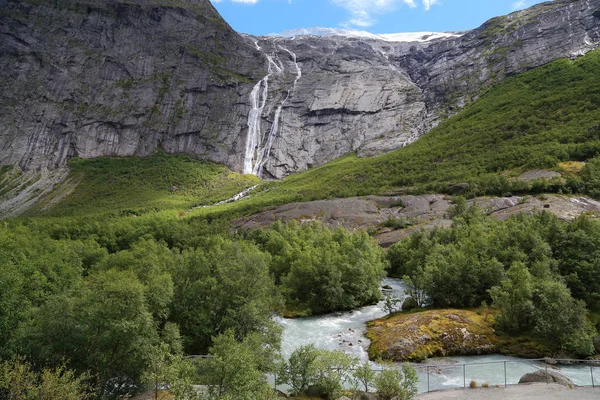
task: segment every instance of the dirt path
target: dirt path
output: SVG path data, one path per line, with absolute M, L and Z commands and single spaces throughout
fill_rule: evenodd
M 511 386 L 507 388 L 485 388 L 443 391 L 420 395 L 415 398 L 419 400 L 449 400 L 453 399 L 468 400 L 514 400 L 518 399 L 537 400 L 600 400 L 600 387 L 592 388 L 581 388 L 569 389 L 562 386 L 553 384 L 549 385 L 543 384 L 528 384 L 526 385 Z

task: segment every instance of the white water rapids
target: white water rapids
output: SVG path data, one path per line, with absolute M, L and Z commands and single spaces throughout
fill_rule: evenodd
M 276 50 L 278 48 L 286 52 L 290 55 L 291 59 L 294 64 L 296 77 L 291 88 L 287 90 L 286 96 L 276 109 L 271 127 L 269 131 L 265 136 L 261 130 L 261 121 L 268 98 L 269 82 L 269 78 L 274 74 L 282 74 L 285 68 L 278 56 L 277 53 L 269 54 L 264 53 L 268 62 L 268 74 L 260 81 L 255 86 L 250 95 L 252 108 L 249 113 L 248 118 L 248 134 L 245 151 L 243 172 L 246 174 L 253 174 L 261 178 L 264 167 L 269 160 L 274 141 L 279 131 L 281 114 L 285 104 L 293 93 L 302 74 L 301 70 L 297 62 L 296 54 L 289 50 L 279 45 L 275 45 Z M 255 43 L 257 50 L 263 51 L 256 40 Z M 279 62 L 279 66 L 274 60 L 275 56 Z
M 354 311 L 293 319 L 276 319 L 283 326 L 282 353 L 286 360 L 297 347 L 312 344 L 319 348 L 329 350 L 341 350 L 357 358 L 363 363 L 369 362 L 375 370 L 382 366 L 369 361 L 367 352 L 370 341 L 363 336 L 366 331 L 366 322 L 386 316 L 381 301 L 378 305 L 366 306 Z M 419 380 L 418 386 L 419 392 L 447 389 L 468 387 L 472 379 L 480 386 L 484 383 L 501 386 L 505 385 L 505 361 L 506 363 L 506 384 L 516 384 L 524 374 L 545 368 L 541 364 L 517 358 L 499 355 L 452 357 L 435 359 L 423 364 L 413 364 L 417 369 Z M 590 368 L 582 365 L 559 366 L 560 372 L 571 379 L 576 385 L 591 386 L 592 382 Z M 381 284 L 392 286 L 392 296 L 403 299 L 405 287 L 401 280 L 386 277 Z M 595 368 L 593 373 L 596 385 L 600 383 L 600 368 Z M 287 390 L 286 386 L 277 389 Z M 463 364 L 472 364 L 464 367 Z

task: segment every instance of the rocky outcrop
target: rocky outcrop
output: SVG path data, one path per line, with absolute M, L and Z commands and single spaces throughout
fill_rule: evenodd
M 400 362 L 405 361 L 422 361 L 428 358 L 441 356 L 489 354 L 499 351 L 501 341 L 496 335 L 493 328 L 493 318 L 484 317 L 471 310 L 463 310 L 445 309 L 419 312 L 410 314 L 396 314 L 369 322 L 367 336 L 372 341 L 369 350 L 370 359 L 381 359 Z
M 295 220 L 301 222 L 320 221 L 331 227 L 342 226 L 349 230 L 364 229 L 375 233 L 375 237 L 381 246 L 387 247 L 416 231 L 423 229 L 432 229 L 436 227 L 449 227 L 452 222 L 449 218 L 449 210 L 452 205 L 450 196 L 433 194 L 418 196 L 369 196 L 362 198 L 351 198 L 286 204 L 277 208 L 232 221 L 235 226 L 242 229 L 252 229 L 268 227 L 272 222 Z M 542 211 L 550 212 L 565 220 L 570 220 L 584 213 L 593 213 L 600 214 L 600 202 L 588 198 L 576 196 L 544 195 L 543 196 L 507 197 L 490 197 L 476 198 L 468 201 L 468 205 L 476 205 L 493 218 L 505 220 L 514 215 L 521 213 L 530 215 Z
M 255 38 L 236 34 L 222 19 L 207 0 L 0 0 L 0 165 L 18 165 L 22 171 L 62 167 L 70 157 L 126 156 L 151 154 L 159 147 L 170 153 L 185 153 L 228 165 L 232 169 L 275 179 L 324 163 L 354 150 L 362 155 L 374 155 L 393 150 L 417 139 L 443 119 L 478 97 L 483 90 L 507 76 L 565 57 L 576 57 L 596 48 L 600 40 L 600 0 L 558 0 L 494 19 L 459 37 L 442 37 L 424 42 L 392 42 L 370 38 L 329 36 L 269 37 Z

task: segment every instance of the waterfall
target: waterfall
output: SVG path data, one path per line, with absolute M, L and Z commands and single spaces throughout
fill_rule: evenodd
M 264 139 L 262 135 L 260 125 L 263 111 L 267 101 L 268 93 L 268 81 L 274 71 L 279 74 L 284 72 L 284 65 L 275 53 L 275 56 L 279 62 L 279 66 L 274 60 L 272 56 L 265 54 L 268 61 L 268 75 L 256 84 L 251 93 L 251 100 L 252 108 L 248 117 L 248 138 L 247 138 L 243 172 L 246 174 L 253 174 L 262 178 L 262 171 L 265 165 L 269 160 L 274 140 L 279 130 L 281 114 L 283 107 L 295 89 L 298 81 L 301 77 L 301 70 L 297 62 L 296 54 L 281 46 L 277 46 L 288 53 L 292 59 L 296 70 L 296 77 L 292 86 L 287 92 L 286 96 L 275 111 L 273 123 L 270 130 Z M 258 50 L 262 49 L 255 40 L 255 45 Z
M 250 111 L 248 118 L 248 136 L 246 144 L 243 173 L 245 174 L 249 174 L 253 173 L 253 163 L 255 151 L 256 148 L 260 139 L 260 122 L 263 110 L 266 104 L 268 93 L 268 79 L 271 74 L 269 66 L 269 74 L 255 85 L 251 93 L 251 100 L 252 108 Z M 261 92 L 261 86 L 263 89 Z

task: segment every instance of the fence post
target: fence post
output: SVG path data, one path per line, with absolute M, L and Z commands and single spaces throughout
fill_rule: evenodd
M 427 391 L 429 394 L 430 390 L 430 368 L 431 367 L 427 366 Z
M 463 364 L 463 385 L 465 389 L 466 387 L 466 364 Z
M 590 365 L 591 378 L 592 382 L 592 387 L 595 388 L 594 375 L 593 371 L 593 367 L 594 366 Z
M 507 386 L 507 363 L 508 362 L 504 361 L 504 369 L 505 385 L 505 389 Z
M 277 390 L 277 372 L 275 372 L 274 375 L 274 388 L 276 392 Z
M 545 364 L 546 378 L 547 385 L 549 384 L 548 369 L 548 360 L 545 360 Z

